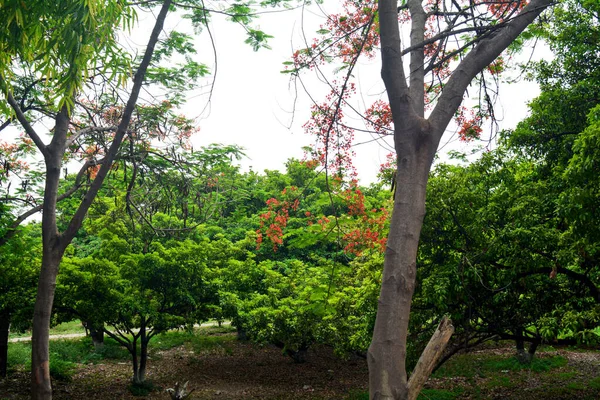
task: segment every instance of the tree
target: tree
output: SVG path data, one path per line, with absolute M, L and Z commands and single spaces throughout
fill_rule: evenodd
M 71 312 L 76 316 L 112 338 L 128 350 L 132 358 L 133 375 L 132 382 L 139 385 L 145 382 L 149 342 L 155 335 L 170 329 L 185 327 L 191 329 L 194 323 L 205 321 L 216 294 L 210 283 L 208 268 L 208 263 L 211 247 L 207 240 L 202 240 L 197 243 L 190 240 L 180 241 L 169 240 L 165 245 L 155 242 L 144 252 L 135 252 L 135 245 L 105 229 L 101 234 L 102 244 L 98 252 L 87 258 L 66 258 L 59 279 L 59 308 L 64 312 Z
M 145 10 L 160 5 L 156 21 L 142 58 L 135 61 L 136 67 L 127 102 L 113 127 L 81 126 L 73 118 L 73 111 L 82 92 L 99 80 L 100 88 L 115 82 L 124 83 L 131 63 L 118 48 L 116 32 L 120 26 L 129 27 L 134 19 L 133 5 L 121 0 L 52 2 L 39 0 L 27 4 L 27 13 L 22 3 L 13 3 L 1 9 L 0 44 L 2 55 L 0 61 L 0 87 L 6 99 L 1 105 L 1 111 L 8 116 L 9 121 L 18 121 L 37 148 L 45 163 L 42 227 L 43 245 L 42 265 L 34 316 L 32 363 L 32 396 L 37 399 L 51 399 L 51 388 L 48 364 L 48 332 L 56 278 L 60 261 L 66 248 L 75 236 L 89 208 L 110 171 L 121 144 L 126 135 L 142 84 L 170 83 L 180 89 L 187 86 L 187 81 L 172 72 L 180 70 L 190 79 L 196 79 L 208 71 L 205 67 L 188 59 L 188 63 L 180 69 L 159 66 L 162 57 L 171 57 L 173 50 L 189 53 L 188 39 L 181 35 L 173 35 L 166 41 L 161 51 L 154 52 L 167 14 L 174 4 L 169 0 L 143 3 L 139 6 Z M 63 160 L 75 142 L 90 131 L 113 131 L 103 158 L 91 157 L 84 163 L 80 173 L 93 179 L 65 228 L 59 232 L 56 215 L 56 205 L 59 198 L 58 190 Z M 19 78 L 23 75 L 35 82 L 36 90 L 27 92 L 42 100 L 45 108 L 40 113 L 54 121 L 51 141 L 47 145 L 36 129 L 23 100 L 16 99 Z M 223 12 L 246 29 L 249 36 L 247 42 L 256 49 L 266 46 L 268 35 L 250 26 L 253 16 L 250 5 L 237 4 Z M 211 11 L 195 1 L 184 1 L 177 5 L 188 10 L 191 21 L 198 28 L 204 26 Z M 262 5 L 278 5 L 280 1 L 266 1 Z
M 39 226 L 31 225 L 7 242 L 0 253 L 0 377 L 5 377 L 7 372 L 7 355 L 9 330 L 25 330 L 30 328 L 31 320 L 35 298 L 36 279 L 39 272 L 39 264 L 41 252 L 39 237 Z
M 432 1 L 425 4 L 418 0 L 408 0 L 399 6 L 396 0 L 379 0 L 378 5 L 349 2 L 345 4 L 347 14 L 331 16 L 323 30 L 327 38 L 294 53 L 294 68 L 288 71 L 294 73 L 308 66 L 323 75 L 319 65 L 328 60 L 340 60 L 344 74 L 341 80 L 325 80 L 330 84 L 331 92 L 324 103 L 314 105 L 313 116 L 306 129 L 317 134 L 322 145 L 316 154 L 323 163 L 336 172 L 344 169 L 350 156 L 353 130 L 343 122 L 343 109 L 355 88 L 352 73 L 361 52 L 370 53 L 380 43 L 382 62 L 381 73 L 389 102 L 376 102 L 363 118 L 379 135 L 392 132 L 396 155 L 395 198 L 385 257 L 384 269 L 376 321 L 368 358 L 370 373 L 370 396 L 374 399 L 415 399 L 440 352 L 425 352 L 408 382 L 405 362 L 407 335 L 412 295 L 415 287 L 417 250 L 425 209 L 425 197 L 429 171 L 442 136 L 451 121 L 456 118 L 460 126 L 459 132 L 465 140 L 481 133 L 481 122 L 491 103 L 483 96 L 480 110 L 471 117 L 461 106 L 466 89 L 476 77 L 485 86 L 484 69 L 494 74 L 503 69 L 501 55 L 552 1 L 548 0 L 481 2 Z M 399 24 L 410 31 L 410 44 L 402 46 Z

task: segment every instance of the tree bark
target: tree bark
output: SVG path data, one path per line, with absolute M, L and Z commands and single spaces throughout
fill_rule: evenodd
M 34 308 L 34 312 L 32 336 L 32 398 L 36 400 L 50 400 L 52 397 L 52 391 L 49 366 L 49 334 L 50 322 L 56 284 L 56 278 L 62 253 L 55 251 L 49 251 L 45 253 L 42 259 L 42 269 L 40 274 L 36 302 Z
M 406 354 L 406 342 L 411 304 L 416 278 L 416 260 L 419 238 L 425 211 L 425 198 L 428 173 L 436 147 L 425 139 L 423 144 L 421 137 L 428 134 L 425 127 L 418 123 L 419 119 L 415 118 L 415 124 L 405 129 L 405 133 L 397 139 L 397 162 L 396 185 L 397 189 L 385 255 L 383 276 L 373 337 L 368 353 L 368 362 L 370 374 L 370 391 L 372 399 L 408 399 L 408 388 L 405 362 Z
M 0 312 L 0 377 L 6 377 L 7 373 L 7 359 L 8 341 L 10 329 L 10 314 L 6 311 Z
M 437 361 L 444 351 L 454 331 L 454 327 L 448 317 L 444 317 L 440 323 L 422 354 L 408 382 L 408 396 L 409 400 L 416 400 L 423 386 L 437 364 Z

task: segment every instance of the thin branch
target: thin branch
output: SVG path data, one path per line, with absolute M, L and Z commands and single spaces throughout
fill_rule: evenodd
M 7 99 L 11 107 L 15 111 L 16 117 L 21 124 L 27 134 L 32 140 L 45 158 L 49 155 L 46 145 L 31 125 L 24 114 L 19 105 L 12 95 L 9 91 L 7 94 Z M 0 84 L 4 86 L 4 81 L 0 78 Z

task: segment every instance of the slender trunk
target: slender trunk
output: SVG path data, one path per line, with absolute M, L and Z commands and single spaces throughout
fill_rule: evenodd
M 138 363 L 137 344 L 137 338 L 134 337 L 134 338 L 128 349 L 132 357 L 133 376 L 132 379 L 133 383 L 135 384 L 142 383 L 138 381 L 138 375 L 139 367 Z
M 42 221 L 42 241 L 43 245 L 42 262 L 38 283 L 37 294 L 34 309 L 32 332 L 32 372 L 31 376 L 32 388 L 32 399 L 37 400 L 52 400 L 52 392 L 49 367 L 49 333 L 51 316 L 59 266 L 65 249 L 56 225 L 56 208 L 63 155 L 70 118 L 67 109 L 64 107 L 57 115 L 54 135 L 51 143 L 46 148 L 45 160 L 46 170 L 46 177 Z
M 0 377 L 6 377 L 7 373 L 7 360 L 8 342 L 10 327 L 10 314 L 7 310 L 0 313 Z
M 145 376 L 147 363 L 147 359 L 148 353 L 147 351 L 149 339 L 146 334 L 146 323 L 144 319 L 140 329 L 140 365 L 138 371 L 138 375 L 137 380 L 139 384 L 145 382 Z
M 42 260 L 42 266 L 39 279 L 37 296 L 34 308 L 34 312 L 32 336 L 32 398 L 36 400 L 48 400 L 52 399 L 52 392 L 49 365 L 49 334 L 51 315 L 55 291 L 57 274 L 62 252 L 52 251 L 45 251 Z
M 94 328 L 96 327 L 90 326 L 89 331 L 92 342 L 93 343 L 95 352 L 99 352 L 103 349 L 104 345 L 104 329 L 102 328 L 98 329 Z

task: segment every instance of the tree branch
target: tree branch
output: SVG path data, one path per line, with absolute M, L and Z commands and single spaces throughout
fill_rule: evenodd
M 125 134 L 126 134 L 146 73 L 146 71 L 150 63 L 167 15 L 171 4 L 171 0 L 165 0 L 157 17 L 155 25 L 150 36 L 144 56 L 134 76 L 134 82 L 129 99 L 123 112 L 122 118 L 118 126 L 112 143 L 105 158 L 105 162 L 97 173 L 96 177 L 71 220 L 63 235 L 66 239 L 62 243 L 69 243 L 69 239 L 73 238 L 81 226 L 88 210 L 96 196 L 105 179 L 118 152 Z
M 532 0 L 514 19 L 501 28 L 495 31 L 485 39 L 479 42 L 477 46 L 461 61 L 451 76 L 444 88 L 437 104 L 428 119 L 435 126 L 436 135 L 440 138 L 461 103 L 465 92 L 468 86 L 478 73 L 491 63 L 514 41 L 539 14 L 554 2 L 553 0 Z
M 44 157 L 47 157 L 49 154 L 46 145 L 31 125 L 24 114 L 19 105 L 10 92 L 7 92 L 7 98 L 8 102 L 15 113 L 17 119 L 25 130 L 25 131 L 35 144 Z M 0 83 L 4 86 L 4 81 L 0 79 Z

